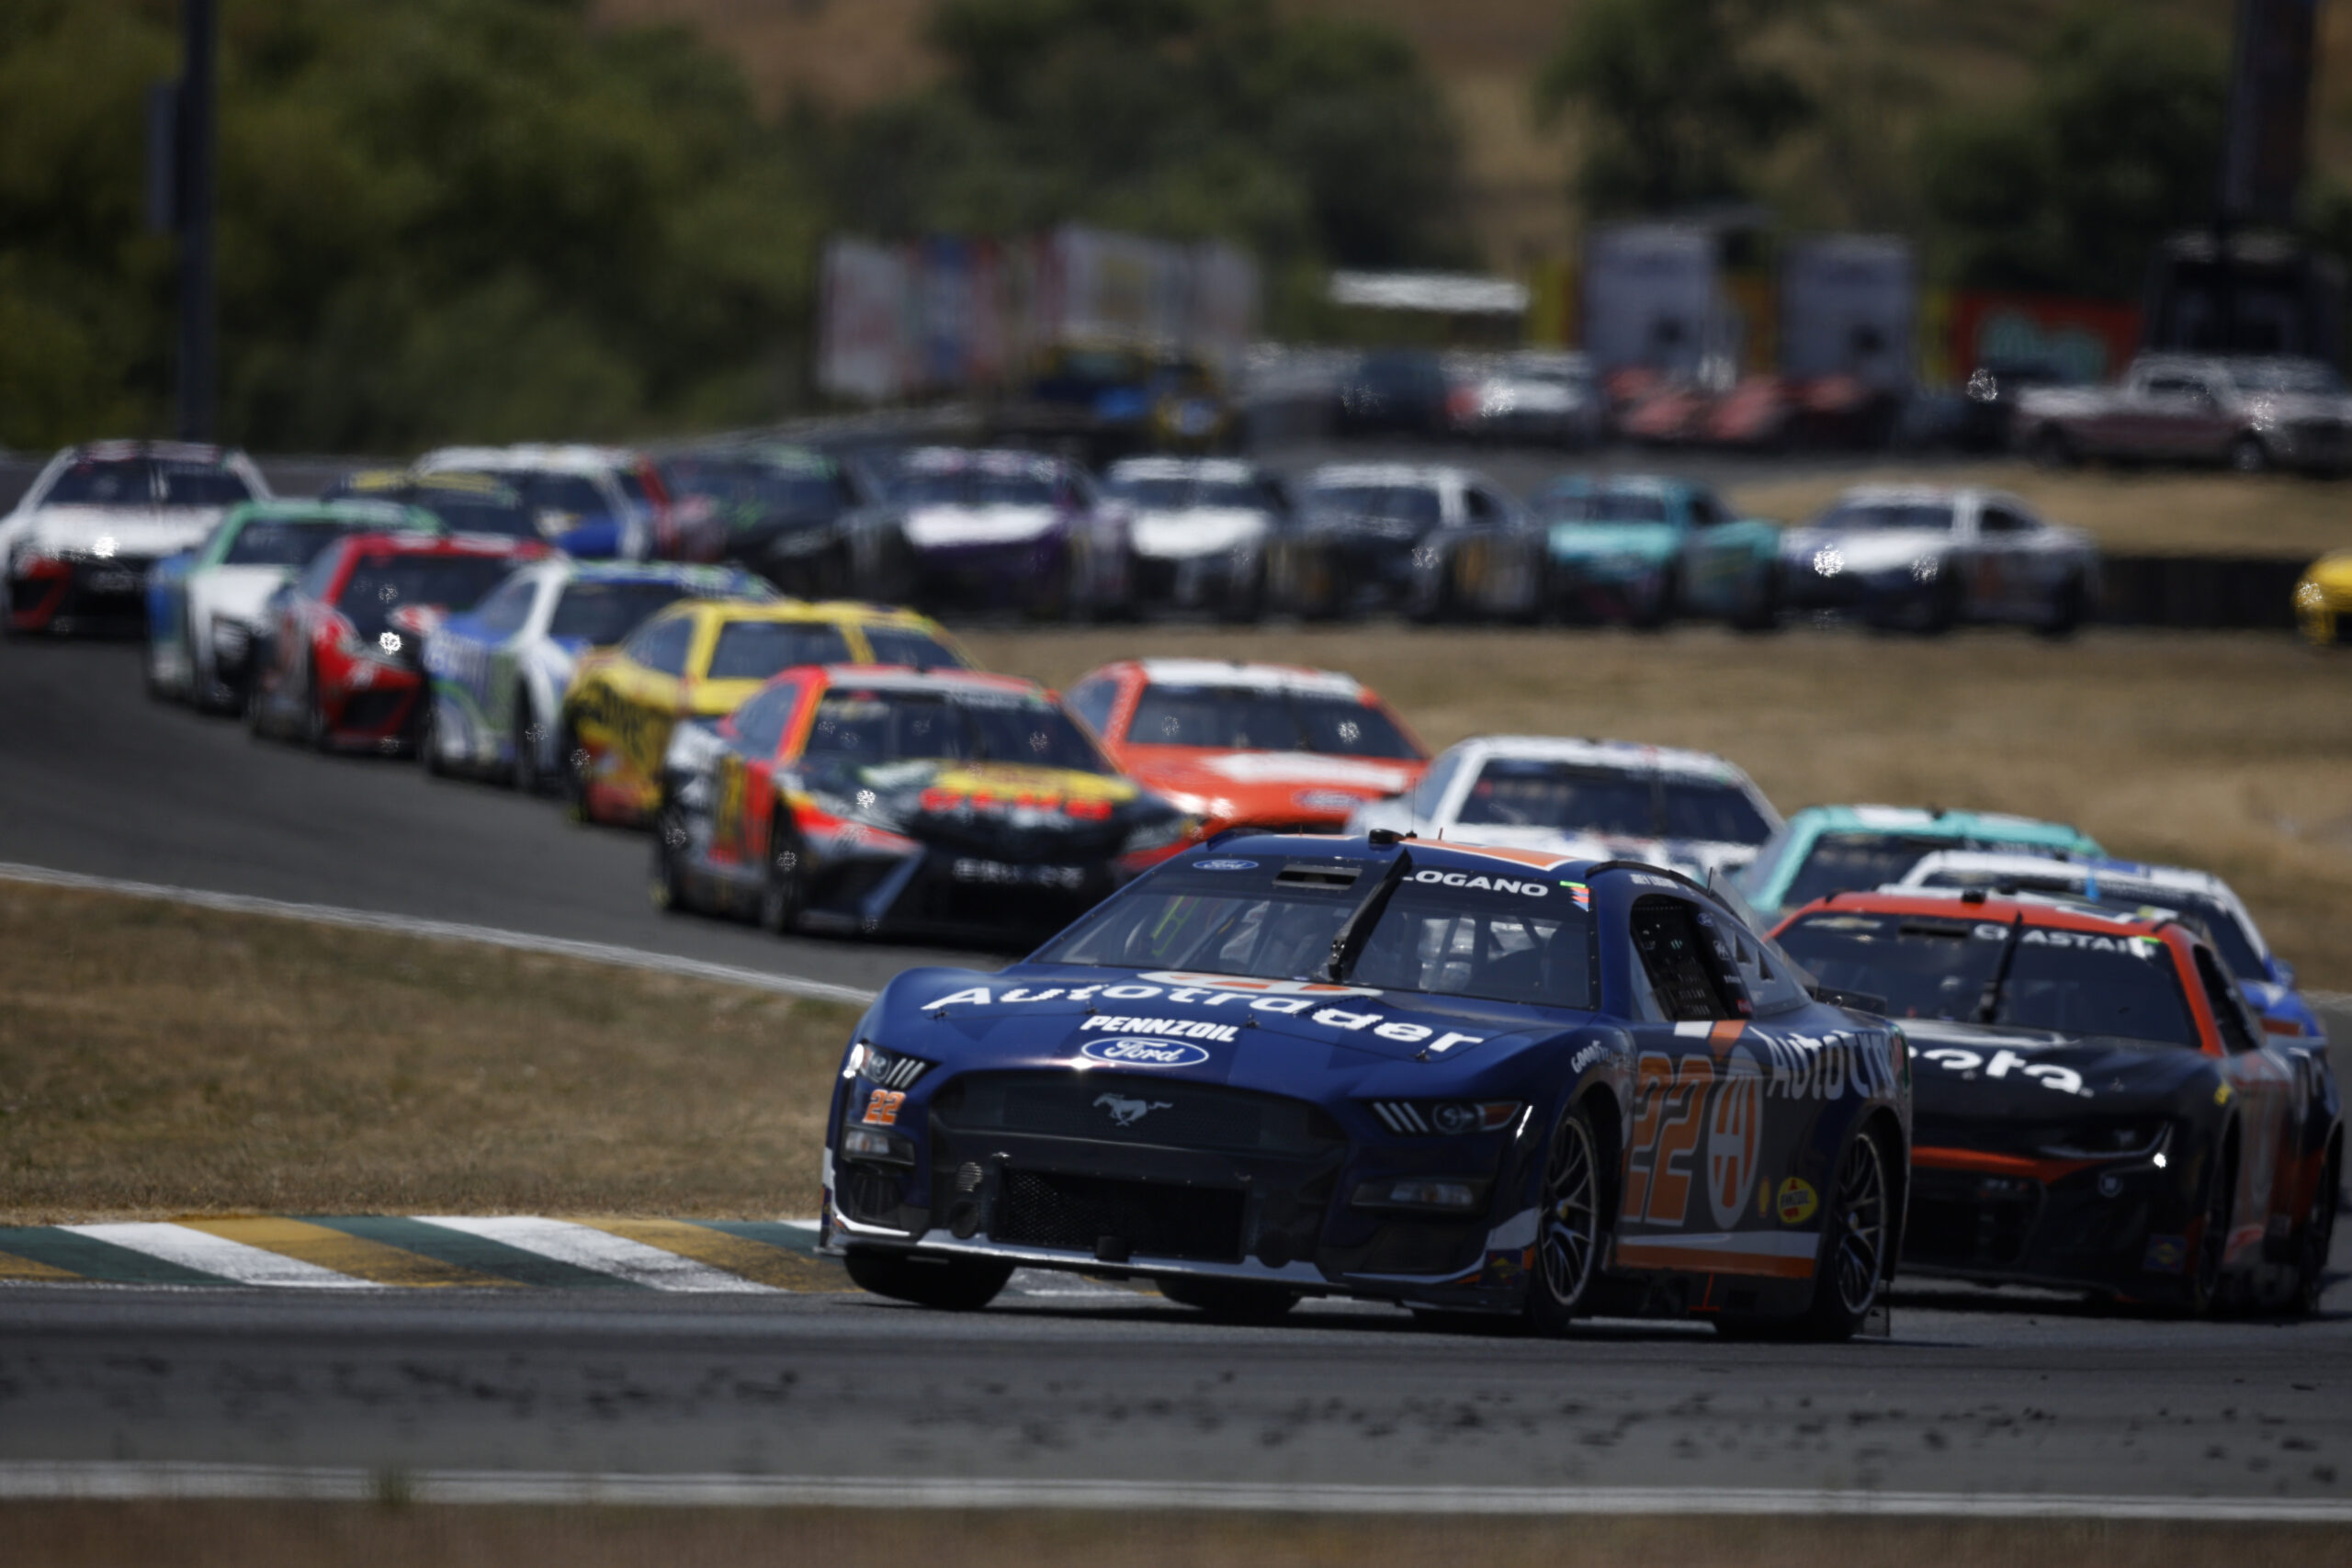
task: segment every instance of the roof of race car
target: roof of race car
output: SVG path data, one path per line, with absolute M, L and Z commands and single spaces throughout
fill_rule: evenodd
M 2178 931 L 2199 942 L 2205 939 L 2192 928 L 2170 917 L 2152 918 L 2115 912 L 2071 901 L 1988 895 L 1974 897 L 1961 890 L 1883 888 L 1875 891 L 1835 892 L 1787 914 L 1787 923 L 1810 916 L 1842 910 L 1863 913 L 1950 915 L 1955 904 L 1968 909 L 1973 919 L 2002 923 L 2017 920 L 2030 928 L 2055 929 L 2109 935 L 2159 938 L 2167 931 Z
M 1586 494 L 1594 491 L 1627 491 L 1662 495 L 1679 495 L 1703 491 L 1706 487 L 1694 481 L 1663 475 L 1600 473 L 1563 475 L 1545 484 L 1535 492 L 1536 498 Z
M 233 529 L 254 521 L 321 522 L 391 529 L 441 531 L 440 520 L 423 509 L 398 502 L 357 498 L 345 498 L 329 501 L 282 498 L 244 502 L 231 508 L 223 518 L 224 525 Z
M 1257 479 L 1261 472 L 1256 465 L 1242 459 L 1223 458 L 1165 457 L 1139 457 L 1118 459 L 1105 472 L 1105 479 L 1114 482 L 1130 479 L 1193 479 L 1246 483 Z
M 667 561 L 601 560 L 584 561 L 568 557 L 558 557 L 536 563 L 526 570 L 535 577 L 553 577 L 568 581 L 640 583 L 675 583 L 693 588 L 705 588 L 755 603 L 765 603 L 778 597 L 765 580 L 740 568 Z
M 351 555 L 466 555 L 514 558 L 518 561 L 536 560 L 549 553 L 549 547 L 540 542 L 492 535 L 387 531 L 353 534 L 340 542 Z
M 524 444 L 506 446 L 453 446 L 435 450 L 419 458 L 414 466 L 419 474 L 454 469 L 492 472 L 519 471 L 545 471 L 592 474 L 632 467 L 639 457 L 627 449 L 576 444 L 549 445 Z
M 1305 483 L 1309 490 L 1349 486 L 1438 487 L 1450 483 L 1465 484 L 1478 477 L 1470 469 L 1452 465 L 1419 465 L 1404 463 L 1343 463 L 1320 466 L 1308 475 Z
M 830 686 L 854 685 L 862 689 L 883 691 L 970 691 L 1032 695 L 1043 699 L 1051 695 L 1041 683 L 1025 678 L 975 671 L 949 670 L 917 671 L 905 666 L 882 664 L 830 664 L 818 667 Z
M 1924 876 L 1938 871 L 2057 878 L 2074 885 L 2112 882 L 2223 897 L 2231 895 L 2227 884 L 2211 873 L 2197 869 L 2108 859 L 2063 860 L 2026 852 L 1955 850 L 1937 851 L 1923 858 L 1903 880 L 1905 886 L 1925 886 Z
M 931 618 L 910 609 L 851 601 L 810 601 L 789 598 L 768 599 L 724 598 L 684 601 L 664 607 L 654 618 L 687 615 L 735 621 L 823 621 L 940 629 Z
M 1705 890 L 1664 868 L 1534 849 L 1479 845 L 1438 839 L 1408 839 L 1376 844 L 1364 835 L 1286 833 L 1241 829 L 1227 832 L 1166 863 L 1171 868 L 1245 854 L 1283 855 L 1299 859 L 1367 859 L 1385 863 L 1401 851 L 1409 852 L 1417 863 L 1454 864 L 1464 870 L 1484 869 L 1502 874 L 1505 866 L 1546 874 L 1580 884 L 1589 872 L 1615 869 L 1649 873 L 1706 897 Z
M 461 492 L 492 498 L 514 496 L 512 488 L 488 474 L 455 469 L 426 472 L 398 468 L 375 468 L 352 471 L 336 481 L 337 486 L 354 491 L 379 491 L 408 488 Z
M 223 463 L 243 455 L 236 449 L 209 444 L 141 439 L 108 439 L 70 446 L 58 455 L 74 460 L 115 460 L 141 457 L 157 457 L 175 461 Z
M 1033 452 L 1001 448 L 980 449 L 945 446 L 929 446 L 911 449 L 901 456 L 897 466 L 899 473 L 948 473 L 970 471 L 1012 475 L 1052 477 L 1065 471 L 1068 466 L 1062 460 Z
M 1980 505 L 1998 503 L 2012 507 L 2029 516 L 2039 518 L 2040 513 L 2011 492 L 1971 486 L 1947 486 L 1918 484 L 1882 484 L 1851 487 L 1837 495 L 1828 511 L 1857 504 L 1961 505 L 1971 501 Z
M 1972 838 L 2045 845 L 2065 852 L 2100 853 L 2096 842 L 2069 824 L 1996 812 L 1905 807 L 1879 805 L 1835 805 L 1807 807 L 1792 815 L 1789 825 L 1792 832 L 1811 829 L 1820 833 L 1871 830 L 1959 840 Z
M 1484 756 L 1521 761 L 1557 761 L 1600 769 L 1680 773 L 1717 780 L 1745 780 L 1745 773 L 1722 756 L 1701 751 L 1608 739 L 1520 735 L 1491 735 L 1468 738 L 1448 750 L 1481 752 Z
M 1145 659 L 1133 661 L 1151 685 L 1233 687 L 1326 695 L 1359 702 L 1368 694 L 1360 682 L 1346 674 L 1310 667 L 1194 659 Z

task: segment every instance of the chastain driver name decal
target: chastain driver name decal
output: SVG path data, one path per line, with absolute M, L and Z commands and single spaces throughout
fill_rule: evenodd
M 1334 991 L 1347 997 L 1376 998 L 1378 993 L 1359 988 L 1292 982 L 1257 982 L 1294 987 L 1312 994 L 1257 994 L 1197 986 L 1164 987 L 1136 984 L 1091 984 L 1076 987 L 1006 987 L 999 994 L 987 986 L 971 987 L 921 1004 L 920 1011 L 933 1014 L 956 1006 L 981 1007 L 1093 1000 L 1139 1001 L 1159 998 L 1209 1008 L 1236 1003 L 1235 1012 L 1262 1012 L 1288 1016 L 1305 1015 L 1309 1022 L 1347 1032 L 1368 1031 L 1376 1037 L 1399 1043 L 1419 1045 L 1432 1055 L 1486 1041 L 1487 1035 L 1449 1032 L 1332 1005 Z M 1187 1021 L 1093 1018 L 1080 1029 L 1115 1029 L 1125 1032 L 1150 1032 L 1138 1025 L 1156 1023 L 1182 1024 Z M 1226 1036 L 1197 1034 L 1197 1038 L 1229 1038 Z

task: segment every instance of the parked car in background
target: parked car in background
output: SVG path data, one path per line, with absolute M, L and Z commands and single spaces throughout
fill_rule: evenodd
M 582 445 L 521 445 L 503 447 L 447 447 L 428 453 L 415 464 L 419 474 L 469 473 L 494 478 L 517 492 L 542 538 L 577 558 L 675 558 L 683 554 L 667 496 L 652 466 L 637 453 Z
M 1772 521 L 1737 516 L 1710 488 L 1689 481 L 1643 475 L 1577 475 L 1559 479 L 1537 492 L 1531 503 L 1543 541 L 1542 570 L 1545 608 L 1555 613 L 1626 621 L 1644 627 L 1658 627 L 1679 615 L 1721 618 L 1748 630 L 1776 626 L 1781 604 L 1781 530 Z
M 535 540 L 543 537 L 537 519 L 514 488 L 489 475 L 453 471 L 428 473 L 399 468 L 356 469 L 335 479 L 320 493 L 322 501 L 368 500 L 420 508 L 435 515 L 448 532 Z
M 2171 914 L 2188 921 L 2206 937 L 2259 1015 L 2266 1032 L 2298 1049 L 2326 1049 L 2322 1021 L 2296 988 L 2294 968 L 2272 953 L 2245 904 L 2221 877 L 2191 868 L 2104 859 L 2058 860 L 2015 852 L 1939 851 L 1924 857 L 1894 889 L 1970 888 L 1999 894 L 2052 893 L 2128 915 Z
M 2098 551 L 2086 534 L 2049 524 L 2014 495 L 1970 488 L 1871 486 L 1850 490 L 1820 516 L 1781 536 L 1781 579 L 1786 603 L 1794 609 L 1849 613 L 1876 626 L 1938 633 L 1973 623 L 2022 624 L 2056 637 L 2070 635 L 2098 604 L 2100 584 Z
M 144 624 L 146 574 L 153 562 L 196 546 L 233 504 L 269 497 L 268 484 L 242 452 L 208 446 L 145 441 L 107 441 L 66 447 L 53 456 L 0 525 L 0 568 L 6 573 L 7 598 L 5 628 L 8 633 L 135 632 Z
M 1596 859 L 1636 859 L 1700 877 L 1742 867 L 1781 824 L 1778 812 L 1742 771 L 1718 755 L 1618 741 L 1533 736 L 1486 736 L 1457 742 L 1432 761 L 1409 795 L 1361 806 L 1350 818 L 1349 832 L 1388 829 L 1428 838 Z
M 394 753 L 413 747 L 424 705 L 424 643 L 442 619 L 476 604 L 519 565 L 547 557 L 550 547 L 539 541 L 407 532 L 355 534 L 338 540 L 318 555 L 290 585 L 273 595 L 265 659 L 248 690 L 247 717 L 254 735 L 293 738 L 322 750 L 358 748 Z
M 1051 933 L 1195 836 L 1191 819 L 1119 774 L 1094 741 L 1048 692 L 1026 680 L 954 670 L 928 671 L 839 665 L 786 670 L 714 727 L 680 727 L 668 748 L 653 848 L 653 893 L 658 905 L 741 915 L 779 932 L 800 927 L 854 934 L 933 934 L 1025 942 Z
M 1070 705 L 1102 739 L 1119 768 L 1202 822 L 1206 835 L 1240 826 L 1272 831 L 1338 831 L 1363 802 L 1399 795 L 1419 778 L 1428 754 L 1400 718 L 1373 692 L 1344 673 L 1294 666 L 1188 659 L 1148 659 L 1107 664 L 1081 677 L 1069 690 Z
M 1530 350 L 1496 357 L 1450 393 L 1450 421 L 1456 433 L 1476 440 L 1538 444 L 1580 449 L 1598 444 L 1605 433 L 1605 404 L 1590 359 L 1580 354 Z
M 659 804 L 662 760 L 680 723 L 714 725 L 783 669 L 804 664 L 888 664 L 916 670 L 970 668 L 974 662 L 936 623 L 910 611 L 852 603 L 763 600 L 681 602 L 655 614 L 616 647 L 581 655 L 557 717 L 561 781 L 571 810 L 581 819 L 635 826 L 649 819 Z
M 756 440 L 693 447 L 663 457 L 657 463 L 682 537 L 695 539 L 694 558 L 732 562 L 759 574 L 780 590 L 808 598 L 835 598 L 851 592 L 853 574 L 846 519 L 874 497 L 858 469 L 812 447 Z
M 2292 603 L 2299 627 L 2305 638 L 2315 646 L 2324 647 L 2352 639 L 2352 550 L 2336 550 L 2322 555 L 2307 568 L 2293 591 Z
M 1127 510 L 1126 530 L 1132 554 L 1130 597 L 1132 604 L 1210 609 L 1229 622 L 1256 621 L 1264 605 L 1266 558 L 1271 540 L 1290 516 L 1290 499 L 1275 475 L 1249 462 L 1219 458 L 1148 457 L 1125 458 L 1109 468 L 1102 485 L 1104 501 Z
M 884 603 L 950 604 L 1023 610 L 1041 616 L 1101 615 L 1125 605 L 1130 590 L 1130 548 L 1125 508 L 1103 506 L 1087 472 L 1072 462 L 1023 451 L 928 447 L 913 450 L 880 469 L 884 498 L 847 520 L 857 595 Z
M 474 608 L 443 621 L 425 639 L 423 664 L 431 690 L 418 742 L 421 761 L 431 773 L 458 771 L 502 778 L 526 793 L 538 794 L 561 773 L 556 719 L 582 657 L 620 643 L 650 616 L 684 599 L 759 601 L 773 596 L 766 581 L 739 569 L 657 562 L 579 562 L 561 558 L 520 568 Z
M 2334 472 L 2352 463 L 2352 396 L 2335 369 L 2318 360 L 2281 357 L 2148 355 L 2132 361 L 2120 382 L 2110 387 L 2031 389 L 2018 400 L 2015 429 L 2021 447 L 2046 460 L 2064 463 L 2092 457 L 2224 464 L 2244 473 L 2287 468 Z
M 1371 463 L 1327 465 L 1313 471 L 1299 491 L 1296 516 L 1272 542 L 1267 571 L 1268 609 L 1324 619 L 1394 608 L 1421 619 L 1454 613 L 1520 614 L 1534 608 L 1536 589 L 1527 571 L 1533 551 L 1526 510 L 1484 474 L 1456 467 Z
M 1336 429 L 1342 434 L 1438 435 L 1446 430 L 1452 386 L 1438 355 L 1425 350 L 1396 349 L 1368 353 L 1343 369 L 1336 386 Z
M 1959 849 L 2012 851 L 2054 857 L 2104 858 L 2100 844 L 2069 825 L 2000 813 L 1862 805 L 1810 807 L 1798 811 L 1768 840 L 1737 878 L 1741 893 L 1767 918 L 1836 892 L 1874 888 L 1900 881 L 1928 853 Z
M 189 702 L 203 711 L 242 712 L 256 651 L 265 646 L 269 601 L 330 545 L 350 534 L 367 532 L 441 533 L 441 522 L 424 509 L 381 502 L 264 501 L 237 504 L 193 549 L 165 558 L 152 569 L 147 579 L 147 682 L 151 694 Z

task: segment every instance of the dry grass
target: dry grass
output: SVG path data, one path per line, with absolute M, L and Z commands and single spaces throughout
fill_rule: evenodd
M 1956 462 L 1908 465 L 1901 482 L 1969 484 L 2006 489 L 2026 499 L 2051 519 L 2088 531 L 2109 553 L 2201 553 L 2305 557 L 2352 545 L 2352 493 L 2342 482 L 2290 475 L 2252 478 L 2206 469 L 2150 468 L 2053 470 L 2021 462 Z M 1834 473 L 1726 486 L 1727 499 L 1750 514 L 1801 521 L 1815 513 L 1857 480 L 1852 474 Z
M 128 898 L 0 885 L 0 1223 L 214 1213 L 580 1212 L 758 1217 L 814 1213 L 824 1088 L 854 1013 L 727 987 L 533 955 L 200 911 Z
M 1719 750 L 1746 768 L 1784 812 L 1813 803 L 1872 801 L 2007 809 L 2073 821 L 2120 854 L 2207 866 L 2230 879 L 2255 908 L 2269 938 L 2314 987 L 2352 989 L 2352 665 L 2276 634 L 2170 635 L 2099 630 L 2061 646 L 1999 630 L 1931 640 L 1804 629 L 1762 638 L 1691 626 L 1660 637 L 1601 631 L 1360 628 L 1247 631 L 1164 625 L 1084 632 L 969 631 L 964 637 L 987 665 L 1065 684 L 1100 661 L 1147 654 L 1272 659 L 1350 670 L 1388 696 L 1434 747 L 1485 731 L 1604 736 Z
M 976 1568 L 1044 1568 L 1063 1563 L 1114 1568 L 1246 1564 L 1258 1568 L 1452 1568 L 1469 1551 L 1492 1568 L 1588 1568 L 1621 1564 L 1804 1568 L 1833 1562 L 1969 1568 L 2227 1568 L 2250 1561 L 2273 1568 L 2334 1568 L 2352 1551 L 2352 1533 L 2335 1529 L 2030 1522 L 1844 1521 L 1636 1518 L 1351 1519 L 1260 1516 L 779 1511 L 560 1510 L 305 1505 L 20 1505 L 0 1508 L 0 1532 L 24 1568 L 86 1568 L 132 1562 L 157 1568 L 331 1563 L 358 1568 L 613 1568 L 639 1564 L 825 1563 L 833 1568 L 939 1561 Z

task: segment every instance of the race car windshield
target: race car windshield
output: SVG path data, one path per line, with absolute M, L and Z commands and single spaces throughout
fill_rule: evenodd
M 221 565 L 303 568 L 336 539 L 352 530 L 350 525 L 326 520 L 257 519 L 243 525 L 222 558 Z
M 162 482 L 162 505 L 168 507 L 224 507 L 253 499 L 253 492 L 244 479 L 235 473 L 213 466 L 165 460 L 156 464 Z
M 2122 1039 L 2195 1049 L 2200 1043 L 2166 943 L 2151 938 L 2028 927 L 2016 931 L 2007 921 L 1899 916 L 1832 909 L 1804 917 L 1779 937 L 1783 950 L 1826 986 L 1883 997 L 1892 1018 L 1951 1020 Z M 1980 1011 L 2013 935 L 2017 945 L 1990 1018 Z
M 1659 816 L 1655 780 L 1647 774 L 1588 769 L 1550 761 L 1497 758 L 1486 761 L 1463 805 L 1457 820 L 1466 825 L 1518 827 L 1648 838 L 1658 836 Z
M 1586 1010 L 1596 1004 L 1592 922 L 1566 889 L 1536 879 L 1519 884 L 1542 897 L 1408 879 L 1396 887 L 1345 982 L 1385 991 L 1461 996 L 1543 1007 Z M 1362 895 L 1295 891 L 1264 884 L 1234 887 L 1235 875 L 1165 873 L 1137 891 L 1112 900 L 1036 955 L 1039 962 L 1217 974 L 1270 980 L 1325 982 L 1333 943 Z M 1420 875 L 1472 880 L 1459 873 L 1424 872 Z
M 1791 909 L 1836 892 L 1873 888 L 1901 880 L 1928 853 L 1952 847 L 1950 840 L 1907 837 L 1894 833 L 1844 832 L 1821 834 L 1795 874 L 1781 902 Z
M 555 638 L 580 639 L 596 647 L 619 643 L 643 621 L 661 609 L 687 596 L 686 588 L 674 582 L 613 582 L 578 581 L 564 587 L 550 622 L 548 635 Z
M 153 497 L 153 468 L 146 458 L 80 461 L 60 474 L 44 498 L 44 504 L 117 507 L 151 505 Z
M 711 680 L 765 680 L 785 669 L 804 665 L 849 662 L 852 655 L 840 627 L 829 622 L 731 621 L 721 626 L 706 674 Z
M 1055 488 L 1049 480 L 1039 476 L 968 471 L 916 472 L 901 479 L 896 497 L 909 505 L 1049 507 L 1055 503 Z
M 1318 487 L 1310 497 L 1313 509 L 1367 519 L 1401 523 L 1423 531 L 1436 527 L 1442 518 L 1439 495 L 1432 490 L 1419 486 L 1336 486 Z
M 450 531 L 506 537 L 535 538 L 539 535 L 529 511 L 509 491 L 485 495 L 459 491 L 421 487 L 413 492 L 414 503 L 434 513 Z
M 965 659 L 927 633 L 909 628 L 870 626 L 864 631 L 876 664 L 904 666 L 922 671 L 971 668 Z
M 863 765 L 917 760 L 996 761 L 1097 773 L 1112 772 L 1094 746 L 1060 710 L 1041 700 L 1017 697 L 1001 703 L 958 700 L 944 693 L 861 690 L 853 688 L 831 691 L 820 703 L 803 754 L 809 758 L 850 759 Z
M 1130 743 L 1198 747 L 1228 750 L 1290 750 L 1387 759 L 1417 759 L 1419 753 L 1385 716 L 1365 704 L 1337 697 L 1255 687 L 1179 686 L 1155 683 L 1145 689 L 1126 735 Z
M 356 565 L 335 605 L 354 626 L 362 641 L 374 639 L 386 626 L 388 615 L 403 607 L 422 605 L 458 612 L 470 608 L 514 569 L 514 561 L 497 556 L 408 555 L 362 558 Z
M 1747 794 L 1732 784 L 1663 778 L 1660 788 L 1667 838 L 1761 845 L 1770 836 L 1770 827 Z
M 1270 510 L 1271 499 L 1264 489 L 1238 480 L 1210 480 L 1187 478 L 1160 478 L 1118 480 L 1108 487 L 1107 493 L 1143 511 L 1177 511 L 1192 509 Z
M 1873 502 L 1849 503 L 1835 507 L 1813 525 L 1825 530 L 1841 532 L 1914 530 L 1950 532 L 1953 525 L 1953 510 L 1950 502 Z
M 1541 508 L 1544 520 L 1555 523 L 1662 523 L 1670 520 L 1665 498 L 1652 491 L 1616 490 L 1559 495 L 1545 499 Z

